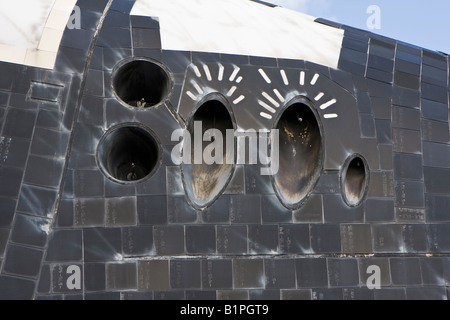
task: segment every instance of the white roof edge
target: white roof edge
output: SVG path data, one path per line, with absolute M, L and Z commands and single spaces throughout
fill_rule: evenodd
M 250 0 L 137 0 L 131 12 L 132 15 L 150 16 L 159 18 L 161 29 L 161 38 L 163 49 L 181 51 L 194 51 L 305 60 L 337 69 L 344 31 L 315 22 L 315 17 L 280 7 L 270 7 Z M 15 43 L 0 43 L 0 61 L 44 68 L 53 70 L 61 39 L 73 9 L 77 0 L 17 0 L 17 2 L 40 1 L 43 6 L 52 6 L 41 18 L 40 36 L 30 45 L 19 45 Z M 14 17 L 7 17 L 14 22 Z
M 158 17 L 160 22 L 162 47 L 167 50 L 210 52 L 302 60 L 305 60 L 337 69 L 344 32 L 345 31 L 321 24 L 315 22 L 315 17 L 281 7 L 270 7 L 250 0 L 137 0 L 130 15 Z
M 24 65 L 49 69 L 53 69 L 55 64 L 58 50 L 66 26 L 77 0 L 52 0 L 45 3 L 51 5 L 51 9 L 45 13 L 41 20 L 42 25 L 40 27 L 42 32 L 37 39 L 32 41 L 18 43 L 6 43 L 0 44 L 0 61 Z M 15 21 L 13 16 L 9 17 L 9 21 Z M 17 12 L 18 16 L 23 12 Z M 28 26 L 22 26 L 25 28 Z

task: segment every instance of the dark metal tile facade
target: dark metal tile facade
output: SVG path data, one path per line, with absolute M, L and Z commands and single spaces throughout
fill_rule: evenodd
M 83 30 L 66 30 L 60 47 L 55 68 L 51 71 L 0 63 L 0 293 L 0 299 L 172 299 L 253 299 L 257 300 L 396 299 L 448 299 L 450 238 L 448 206 L 450 202 L 449 77 L 448 56 L 321 19 L 316 22 L 345 30 L 338 70 L 303 61 L 222 54 L 162 50 L 158 19 L 129 16 L 134 0 L 90 1 L 79 0 L 77 4 L 83 13 Z M 309 99 L 319 119 L 325 153 L 319 177 L 301 207 L 288 209 L 275 189 L 273 179 L 260 174 L 262 165 L 238 164 L 223 191 L 205 210 L 195 209 L 185 194 L 184 171 L 171 161 L 171 152 L 178 142 L 171 139 L 173 130 L 185 128 L 204 97 L 201 92 L 213 92 L 225 98 L 235 125 L 242 129 L 272 129 L 290 101 L 284 101 L 292 88 Z M 110 175 L 97 154 L 108 132 L 124 126 L 143 128 L 157 141 L 160 153 L 150 177 L 134 183 Z M 134 108 L 122 98 L 118 87 L 125 84 L 116 80 L 119 67 L 141 60 L 148 61 L 168 74 L 167 90 L 159 104 L 146 108 Z M 345 200 L 344 165 L 353 153 L 362 156 L 367 164 L 367 187 L 361 204 L 352 207 Z M 371 265 L 379 267 L 381 288 L 372 290 L 368 286 Z M 78 287 L 73 276 L 80 274 Z

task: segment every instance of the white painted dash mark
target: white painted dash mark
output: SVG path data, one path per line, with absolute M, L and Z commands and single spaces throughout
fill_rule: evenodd
M 283 96 L 281 94 L 277 89 L 275 89 L 273 90 L 275 94 L 282 103 L 286 101 L 285 100 Z
M 203 68 L 204 70 L 208 81 L 212 81 L 212 78 L 210 70 L 208 66 L 207 65 L 203 65 Z
M 321 105 L 320 108 L 322 110 L 324 110 L 333 105 L 338 101 L 335 99 L 333 99 Z
M 193 81 L 193 85 L 195 89 L 196 89 L 198 93 L 202 95 L 204 92 L 200 86 L 199 86 L 197 82 Z
M 242 95 L 241 96 L 234 100 L 233 103 L 234 105 L 235 103 L 235 105 L 239 103 L 245 99 L 245 97 L 246 96 Z
M 324 117 L 326 119 L 331 119 L 338 118 L 338 114 L 325 114 Z
M 285 70 L 280 70 L 280 73 L 282 77 L 283 81 L 286 86 L 289 85 L 289 81 L 287 76 Z
M 243 79 L 243 77 L 241 76 L 239 76 L 236 81 L 236 83 L 240 84 Z
M 267 93 L 265 92 L 263 92 L 262 95 L 270 102 L 276 107 L 279 108 L 280 106 L 280 104 Z
M 240 70 L 240 68 L 236 66 L 232 74 L 229 79 L 229 81 L 233 82 L 238 74 Z
M 237 88 L 238 87 L 234 86 L 231 88 L 230 89 L 227 94 L 228 97 L 231 97 L 233 95 Z
M 186 93 L 192 100 L 196 101 L 197 99 L 197 98 L 192 92 L 188 91 Z
M 316 84 L 318 79 L 319 79 L 320 75 L 316 73 L 311 81 L 311 85 L 315 85 Z
M 272 113 L 272 114 L 276 113 L 276 110 L 264 102 L 260 100 L 258 100 L 258 103 L 264 108 L 268 111 Z
M 300 85 L 303 86 L 305 85 L 305 71 L 301 71 L 300 74 Z
M 260 114 L 261 117 L 271 120 L 272 118 L 272 116 L 266 113 L 262 112 Z
M 221 64 L 219 64 L 218 82 L 219 81 L 221 82 L 223 79 L 224 71 L 225 69 L 223 65 Z
M 271 84 L 271 80 L 267 75 L 263 69 L 260 69 L 258 70 L 261 75 L 265 81 L 269 84 Z
M 196 65 L 193 65 L 193 69 L 195 73 L 198 78 L 201 78 L 201 73 L 199 69 Z
M 324 94 L 325 93 L 321 92 L 315 97 L 315 101 L 318 101 L 322 99 L 324 95 Z

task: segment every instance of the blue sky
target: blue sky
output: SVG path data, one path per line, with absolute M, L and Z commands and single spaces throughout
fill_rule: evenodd
M 404 0 L 273 0 L 268 2 L 309 14 L 318 17 L 327 19 L 386 36 L 432 50 L 441 51 L 450 54 L 450 1 L 446 0 L 430 0 L 426 1 L 412 0 L 408 1 Z M 367 25 L 367 20 L 371 15 L 367 13 L 367 8 L 372 5 L 377 5 L 381 10 L 381 29 L 377 30 L 368 30 Z

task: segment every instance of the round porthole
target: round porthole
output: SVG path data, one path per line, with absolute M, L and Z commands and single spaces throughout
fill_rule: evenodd
M 299 99 L 297 98 L 284 110 L 276 123 L 275 127 L 279 132 L 279 168 L 278 173 L 273 176 L 274 188 L 282 204 L 289 209 L 296 209 L 301 206 L 304 201 L 312 191 L 318 180 L 322 171 L 323 159 L 323 153 L 321 129 L 318 118 L 313 110 L 309 101 L 303 98 Z
M 158 105 L 168 97 L 171 90 L 171 82 L 168 73 L 163 66 L 154 62 L 147 60 L 134 60 L 119 66 L 113 74 L 112 85 L 116 97 L 126 105 L 132 107 L 140 109 L 146 109 Z
M 353 155 L 347 160 L 343 170 L 341 174 L 341 188 L 345 202 L 351 207 L 355 207 L 361 204 L 367 192 L 369 177 L 368 165 L 363 157 L 359 155 Z
M 211 205 L 221 194 L 225 189 L 229 182 L 233 174 L 235 166 L 233 161 L 227 159 L 227 150 L 226 131 L 229 129 L 234 130 L 234 123 L 228 109 L 226 100 L 220 96 L 213 95 L 206 99 L 193 114 L 188 122 L 187 129 L 192 139 L 190 145 L 184 142 L 183 149 L 183 159 L 187 159 L 186 153 L 188 153 L 190 160 L 187 164 L 184 160 L 181 167 L 185 192 L 190 203 L 195 209 L 204 209 Z M 200 143 L 196 142 L 195 137 L 202 137 Z M 208 137 L 208 133 L 216 131 L 212 135 Z
M 134 183 L 142 181 L 151 176 L 159 164 L 161 151 L 158 142 L 150 131 L 138 125 L 122 125 L 112 129 L 101 139 L 97 152 L 97 159 L 100 167 L 107 177 L 118 183 Z

